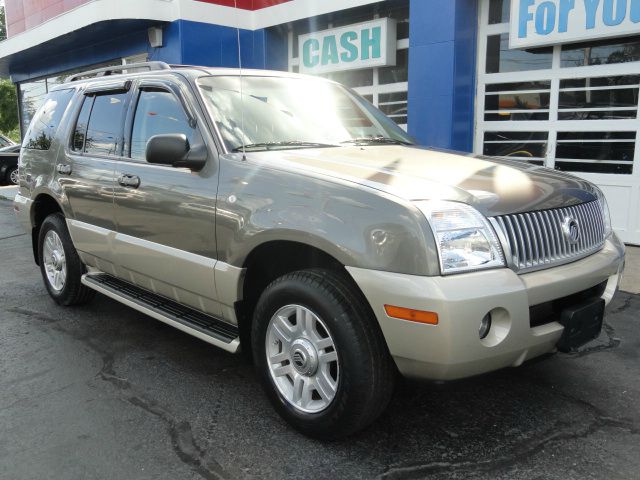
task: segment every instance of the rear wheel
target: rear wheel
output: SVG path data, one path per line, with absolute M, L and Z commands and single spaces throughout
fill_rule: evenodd
M 253 351 L 257 369 L 267 395 L 280 415 L 304 434 L 321 439 L 336 439 L 355 433 L 372 423 L 386 407 L 392 393 L 395 376 L 395 369 L 378 326 L 362 296 L 350 283 L 336 273 L 320 270 L 305 270 L 284 275 L 268 286 L 262 294 L 255 310 L 252 337 Z
M 85 272 L 85 268 L 81 261 L 69 235 L 64 218 L 61 214 L 57 213 L 48 216 L 44 221 L 40 229 L 39 235 L 38 252 L 41 271 L 45 285 L 50 295 L 58 304 L 66 306 L 85 303 L 93 297 L 95 292 L 81 284 L 81 277 Z
M 17 167 L 13 167 L 8 170 L 6 177 L 10 184 L 17 185 L 19 184 L 18 169 Z

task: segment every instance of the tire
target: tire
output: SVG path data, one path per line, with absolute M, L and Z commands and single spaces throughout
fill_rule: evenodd
M 11 167 L 6 173 L 6 179 L 8 184 L 13 185 L 19 185 L 18 168 L 16 167 Z
M 260 296 L 254 314 L 252 329 L 252 346 L 257 372 L 268 397 L 279 414 L 296 429 L 308 436 L 325 440 L 339 439 L 360 431 L 375 421 L 387 406 L 393 392 L 396 370 L 379 327 L 366 301 L 360 292 L 340 275 L 326 270 L 303 270 L 284 275 L 269 285 Z
M 38 243 L 38 256 L 40 267 L 44 282 L 49 294 L 57 304 L 66 306 L 84 304 L 92 298 L 96 293 L 81 283 L 81 277 L 86 271 L 85 267 L 81 261 L 70 237 L 63 214 L 57 213 L 48 216 L 43 222 L 39 232 Z

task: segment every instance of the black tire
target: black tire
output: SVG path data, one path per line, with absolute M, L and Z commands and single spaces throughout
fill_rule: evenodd
M 14 182 L 14 177 L 18 170 L 18 167 L 10 167 L 6 172 L 6 183 L 10 185 L 17 185 L 20 183 L 17 181 L 17 177 L 16 177 Z
M 68 231 L 63 214 L 56 213 L 48 216 L 42 224 L 39 232 L 38 243 L 38 258 L 43 279 L 49 294 L 57 304 L 67 306 L 84 304 L 93 298 L 95 291 L 85 286 L 81 283 L 81 277 L 86 271 L 85 267 L 78 255 Z M 57 291 L 52 285 L 47 275 L 43 254 L 44 250 L 44 242 L 48 232 L 54 231 L 61 241 L 66 261 L 66 279 L 62 288 Z
M 285 420 L 305 435 L 324 440 L 338 439 L 356 433 L 374 422 L 386 408 L 393 392 L 396 370 L 379 327 L 368 304 L 361 293 L 341 275 L 326 270 L 303 270 L 284 275 L 273 282 L 263 292 L 258 302 L 254 313 L 252 333 L 252 347 L 257 371 L 267 395 L 277 411 Z M 334 398 L 325 409 L 317 413 L 305 413 L 294 407 L 277 388 L 270 372 L 265 342 L 269 323 L 272 317 L 280 308 L 292 304 L 301 305 L 317 315 L 327 327 L 334 342 L 340 366 L 340 373 Z

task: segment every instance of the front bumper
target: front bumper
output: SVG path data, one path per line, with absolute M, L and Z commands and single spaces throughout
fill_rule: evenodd
M 584 259 L 562 266 L 520 275 L 507 268 L 443 277 L 425 277 L 347 267 L 347 269 L 366 296 L 378 320 L 390 351 L 401 373 L 410 377 L 438 380 L 449 380 L 471 376 L 510 366 L 518 366 L 527 360 L 555 350 L 564 328 L 561 324 L 553 321 L 536 327 L 530 327 L 529 307 L 565 297 L 588 289 L 607 281 L 606 288 L 602 296 L 608 305 L 617 289 L 624 266 L 624 246 L 616 236 L 612 234 L 601 251 Z M 426 325 L 388 317 L 384 308 L 385 304 L 435 312 L 440 316 L 438 325 Z M 493 325 L 488 336 L 481 341 L 478 332 L 481 320 L 490 311 L 492 315 Z

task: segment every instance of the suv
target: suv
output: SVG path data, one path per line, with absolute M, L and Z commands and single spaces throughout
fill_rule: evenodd
M 372 423 L 387 406 L 397 373 L 421 379 L 452 380 L 517 365 L 545 353 L 576 348 L 599 335 L 605 307 L 616 291 L 624 264 L 624 246 L 612 231 L 604 195 L 592 184 L 569 175 L 513 160 L 484 158 L 416 147 L 407 134 L 355 92 L 327 80 L 278 72 L 179 67 L 151 63 L 125 67 L 139 70 L 112 75 L 114 67 L 78 75 L 51 92 L 26 133 L 19 165 L 20 190 L 13 203 L 18 216 L 32 237 L 34 256 L 51 297 L 61 306 L 87 302 L 96 291 L 229 352 L 250 351 L 265 391 L 280 415 L 305 434 L 324 439 L 346 436 Z

